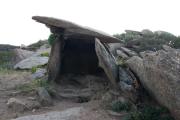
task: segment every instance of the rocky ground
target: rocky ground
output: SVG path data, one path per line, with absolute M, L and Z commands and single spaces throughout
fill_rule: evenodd
M 72 97 L 72 99 L 55 98 L 51 98 L 53 103 L 54 104 L 46 106 L 40 105 L 39 101 L 37 99 L 37 94 L 33 91 L 28 93 L 24 93 L 21 89 L 17 89 L 17 86 L 21 86 L 21 85 L 29 83 L 32 81 L 31 72 L 10 71 L 9 72 L 1 72 L 0 75 L 0 106 L 0 112 L 1 120 L 15 119 L 16 120 L 42 120 L 40 119 L 47 120 L 45 119 L 50 120 L 48 119 L 55 120 L 103 120 L 116 120 L 117 118 L 110 115 L 108 113 L 106 110 L 102 109 L 102 106 L 100 105 L 100 101 L 99 99 L 95 99 L 89 100 L 86 102 L 82 102 L 82 103 L 77 101 L 74 96 L 67 94 L 66 96 Z M 25 117 L 20 117 L 23 116 Z

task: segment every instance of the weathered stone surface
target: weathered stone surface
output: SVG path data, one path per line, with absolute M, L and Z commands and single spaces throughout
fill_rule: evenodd
M 117 54 L 117 56 L 124 59 L 125 60 L 127 60 L 129 58 L 127 54 L 126 54 L 120 50 L 116 50 Z
M 122 43 L 108 43 L 108 47 L 110 52 L 114 55 L 117 56 L 116 50 L 120 49 L 123 45 Z
M 119 80 L 124 82 L 129 85 L 132 85 L 133 84 L 133 80 L 131 76 L 130 77 L 130 73 L 129 75 L 127 70 L 125 69 L 127 68 L 124 68 L 120 66 L 119 67 Z
M 118 76 L 118 65 L 117 67 L 115 59 L 109 51 L 108 53 L 108 49 L 106 49 L 104 45 L 97 39 L 95 41 L 95 47 L 96 53 L 98 57 L 99 61 L 99 66 L 103 68 L 106 74 L 107 75 L 111 82 L 114 86 L 117 86 Z
M 79 118 L 81 114 L 81 110 L 82 112 L 84 108 L 80 107 L 73 107 L 75 108 L 70 108 L 64 111 L 59 111 L 61 112 L 56 111 L 50 112 L 44 114 L 36 115 L 32 115 L 21 117 L 14 119 L 11 120 L 77 120 L 81 119 Z
M 40 103 L 39 102 L 35 100 L 25 99 L 14 98 L 10 98 L 7 103 L 9 109 L 15 112 L 22 112 L 26 110 L 31 110 L 40 108 Z
M 18 112 L 22 112 L 27 109 L 26 103 L 23 101 L 19 99 L 14 98 L 10 98 L 7 103 L 8 107 L 9 108 L 14 111 Z
M 46 57 L 43 57 L 33 56 L 28 58 L 27 58 L 21 61 L 14 66 L 14 69 L 31 69 L 32 67 L 44 65 L 48 63 L 48 59 L 50 58 Z
M 33 79 L 35 79 L 42 78 L 44 75 L 45 77 L 45 75 L 47 72 L 47 70 L 42 68 L 38 68 L 40 69 L 37 69 L 37 71 L 31 75 Z
M 15 63 L 21 62 L 20 61 L 22 60 L 32 56 L 34 53 L 34 52 L 26 50 L 20 49 L 14 49 L 13 51 L 15 55 L 15 59 L 14 57 Z
M 135 52 L 127 48 L 123 47 L 121 47 L 121 50 L 127 54 L 131 57 L 133 56 L 137 56 L 139 55 Z
M 52 26 L 57 28 L 64 29 L 65 29 L 65 33 L 63 34 L 67 35 L 72 34 L 72 33 L 77 35 L 78 34 L 90 36 L 99 38 L 103 42 L 111 43 L 116 42 L 116 43 L 120 41 L 120 40 L 110 35 L 108 35 L 108 34 L 101 31 L 97 30 L 87 27 L 81 26 L 71 22 L 65 20 L 59 19 L 48 17 L 39 16 L 35 16 L 31 19 L 33 19 L 39 22 L 47 25 L 48 26 L 52 27 Z
M 33 55 L 36 56 L 41 56 L 41 54 L 46 53 L 50 54 L 51 50 L 51 48 L 46 45 L 48 44 L 46 44 L 42 45 L 39 49 L 38 48 L 35 54 Z
M 59 74 L 61 71 L 61 69 L 60 69 L 62 65 L 61 62 L 62 64 L 62 52 L 64 44 L 64 42 L 62 38 L 58 37 L 58 39 L 57 37 L 53 46 L 52 46 L 49 60 L 48 65 L 48 79 L 52 81 L 54 81 L 58 79 L 59 75 Z
M 179 120 L 180 118 L 180 54 L 179 50 L 171 49 L 166 49 L 167 51 L 160 50 L 156 52 L 145 52 L 141 53 L 142 59 L 139 57 L 135 56 L 128 60 L 127 62 L 128 66 L 132 69 L 134 73 L 136 73 L 140 80 L 143 86 L 148 90 L 150 94 L 156 98 L 159 102 L 160 103 L 168 108 L 177 120 Z
M 133 90 L 133 86 L 131 85 L 133 85 L 133 81 L 134 81 L 130 74 L 129 73 L 126 69 L 127 68 L 121 68 L 123 67 L 119 66 L 119 85 L 121 89 L 121 90 L 126 91 L 132 91 Z
M 43 87 L 39 87 L 37 90 L 37 91 L 39 98 L 40 103 L 44 106 L 48 106 L 53 104 L 53 102 L 47 90 Z

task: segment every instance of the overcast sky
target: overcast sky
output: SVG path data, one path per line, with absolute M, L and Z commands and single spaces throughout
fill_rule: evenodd
M 140 31 L 143 29 L 149 29 L 153 31 L 162 30 L 170 32 L 176 35 L 180 35 L 180 0 L 0 0 L 0 44 L 8 44 L 19 45 L 23 44 L 27 45 L 31 43 L 35 42 L 39 40 L 48 38 L 50 31 L 44 25 L 36 22 L 31 19 L 32 16 L 37 15 L 53 17 L 59 18 L 71 21 L 84 26 L 88 26 L 105 32 L 111 34 L 124 32 L 125 29 L 137 30 Z

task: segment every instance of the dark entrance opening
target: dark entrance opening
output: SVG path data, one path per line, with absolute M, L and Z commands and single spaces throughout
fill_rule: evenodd
M 99 71 L 101 71 L 99 67 L 98 66 L 98 59 L 95 50 L 95 42 L 94 38 L 86 39 L 68 38 L 69 39 L 65 40 L 65 45 L 63 50 L 62 53 L 64 55 L 62 59 L 62 66 L 61 70 L 62 74 L 72 73 L 75 74 L 95 74 Z

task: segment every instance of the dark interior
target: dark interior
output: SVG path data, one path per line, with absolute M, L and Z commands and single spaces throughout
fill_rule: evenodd
M 63 51 L 63 55 L 61 72 L 62 72 L 61 74 L 71 73 L 78 74 L 94 74 L 98 72 L 99 71 L 101 71 L 99 67 L 98 66 L 98 59 L 95 50 L 95 40 L 93 39 L 84 39 L 70 38 L 65 40 L 65 45 Z

